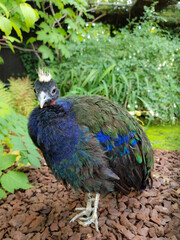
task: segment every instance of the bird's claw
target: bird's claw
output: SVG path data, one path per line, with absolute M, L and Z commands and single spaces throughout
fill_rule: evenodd
M 93 209 L 91 208 L 77 208 L 74 210 L 83 210 L 83 211 L 73 217 L 70 221 L 71 222 L 75 221 L 76 219 L 82 216 L 87 216 L 87 218 L 90 217 L 91 213 Z
M 90 193 L 89 192 L 86 208 L 77 208 L 74 210 L 81 210 L 81 212 L 73 217 L 70 221 L 71 222 L 75 221 L 78 217 L 80 219 L 79 224 L 83 226 L 87 226 L 94 222 L 96 230 L 96 231 L 100 231 L 98 229 L 98 221 L 97 210 L 99 199 L 100 194 L 97 193 L 95 198 L 94 199 Z M 94 207 L 92 207 L 92 201 L 94 201 Z M 83 216 L 87 216 L 88 217 L 83 217 Z
M 98 225 L 98 218 L 97 214 L 93 214 L 92 216 L 85 218 L 81 218 L 79 219 L 84 221 L 78 221 L 80 225 L 85 226 L 85 227 L 91 224 L 92 223 L 96 224 L 95 225 L 96 231 L 99 232 Z

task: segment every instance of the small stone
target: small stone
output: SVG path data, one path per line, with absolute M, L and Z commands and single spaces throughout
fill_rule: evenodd
M 153 218 L 157 219 L 158 218 L 158 214 L 156 209 L 152 209 L 151 213 L 150 211 L 150 216 Z
M 23 234 L 23 233 L 19 231 L 15 231 L 13 235 L 13 239 L 16 240 L 25 240 L 26 238 L 25 234 Z
M 45 221 L 44 217 L 40 216 L 39 216 L 34 220 L 32 221 L 29 227 L 29 230 L 27 231 L 31 232 L 35 232 L 40 231 L 41 227 L 42 228 L 44 220 Z
M 80 227 L 80 231 L 81 233 L 90 234 L 92 233 L 92 228 L 90 227 Z
M 118 199 L 118 202 L 128 202 L 129 198 L 125 195 L 122 196 L 122 197 Z
M 156 232 L 154 227 L 150 227 L 152 228 L 149 228 L 149 233 L 150 237 L 153 237 L 151 238 L 156 237 Z
M 16 227 L 16 228 L 21 226 L 24 222 L 26 218 L 26 215 L 24 214 L 21 214 L 17 215 L 10 220 L 9 223 L 11 226 Z
M 126 238 L 131 240 L 132 239 L 136 236 L 130 232 L 132 231 L 127 230 L 126 235 L 125 233 Z
M 150 220 L 159 225 L 161 225 L 161 222 L 157 219 L 151 217 Z
M 107 236 L 108 234 L 108 229 L 107 225 L 103 224 L 105 225 L 101 226 L 101 232 L 103 236 Z
M 114 234 L 110 232 L 108 236 L 108 239 L 111 240 L 116 240 L 116 238 Z
M 180 219 L 180 213 L 172 213 L 174 216 Z
M 161 206 L 157 206 L 156 204 L 155 208 L 157 211 L 165 214 L 169 214 L 170 213 L 168 208 Z
M 120 216 L 121 214 L 121 212 L 114 208 L 109 207 L 108 210 L 109 214 L 113 215 L 114 216 Z
M 119 205 L 119 211 L 122 212 L 126 209 L 126 204 L 125 206 L 124 202 L 120 202 Z
M 99 217 L 98 222 L 98 226 L 100 227 L 104 225 L 107 218 L 108 217 L 102 216 L 104 217 Z
M 71 237 L 70 236 L 69 240 L 80 240 L 81 238 L 81 233 L 73 233 Z
M 137 234 L 137 230 L 135 226 L 131 223 L 130 222 L 124 215 L 122 215 L 120 220 L 122 225 L 126 227 L 128 229 L 134 234 L 136 235 Z
M 156 233 L 158 237 L 163 237 L 164 235 L 164 230 L 163 226 L 159 226 L 156 230 Z
M 48 239 L 50 232 L 49 231 L 49 227 L 46 227 L 41 236 L 41 240 L 45 240 Z
M 39 213 L 34 212 L 32 213 L 26 217 L 26 219 L 24 223 L 23 222 L 23 226 L 26 226 L 28 225 L 33 221 L 31 220 L 35 219 L 38 214 Z
M 177 203 L 176 203 L 172 205 L 172 208 L 175 210 L 179 209 L 179 207 Z
M 145 221 L 146 220 L 146 216 L 140 213 L 138 213 L 137 212 L 136 217 L 138 220 L 142 220 Z
M 30 210 L 36 212 L 41 210 L 46 207 L 45 206 L 43 203 L 35 203 L 30 206 Z
M 59 230 L 59 226 L 58 226 L 57 222 L 55 222 L 51 224 L 50 229 L 52 231 L 58 231 Z
M 145 238 L 148 234 L 149 228 L 148 227 L 144 227 L 139 230 L 139 234 L 142 236 L 145 236 Z
M 136 218 L 136 213 L 130 213 L 129 212 L 128 217 L 132 219 Z

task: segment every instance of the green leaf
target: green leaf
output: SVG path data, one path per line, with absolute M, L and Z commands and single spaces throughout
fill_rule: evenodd
M 106 69 L 106 70 L 102 75 L 99 80 L 99 82 L 113 69 L 116 65 L 117 64 L 112 64 L 111 66 Z
M 3 153 L 3 149 L 4 149 L 2 145 L 0 147 L 0 157 Z
M 10 41 L 11 42 L 15 42 L 13 41 L 20 43 L 20 42 L 17 38 L 10 36 L 5 36 L 7 37 L 3 37 L 6 39 Z
M 1 156 L 0 159 L 0 170 L 4 170 L 12 166 L 14 163 L 16 159 L 17 155 L 13 155 L 7 154 L 9 155 Z
M 12 151 L 21 150 L 26 150 L 25 146 L 24 145 L 20 136 L 11 135 L 10 138 L 11 138 L 10 143 L 14 144 L 13 145 L 13 147 Z
M 63 56 L 66 56 L 64 57 L 69 58 L 71 56 L 69 51 L 68 50 L 63 44 L 59 43 L 58 46 L 58 47 L 61 51 Z
M 67 36 L 67 35 L 66 31 L 62 28 L 57 28 L 57 29 L 61 35 L 66 36 Z
M 12 26 L 16 32 L 21 41 L 21 43 L 23 39 L 22 34 L 20 29 L 15 22 L 11 21 L 11 24 Z
M 12 43 L 9 41 L 5 41 L 9 44 L 8 45 L 12 51 L 14 53 L 15 53 Z
M 33 43 L 37 40 L 36 39 L 35 37 L 31 37 L 27 40 L 26 44 Z
M 1 184 L 3 188 L 9 192 L 14 193 L 14 190 L 21 189 L 28 189 L 34 186 L 28 184 L 28 179 L 25 173 L 21 172 L 13 171 L 9 170 L 8 172 L 1 177 Z
M 82 26 L 86 25 L 85 24 L 85 23 L 84 19 L 79 16 L 76 16 L 76 21 L 77 25 L 78 23 Z
M 2 189 L 0 189 L 0 199 L 4 198 L 8 197 L 7 196 L 6 192 Z
M 2 8 L 3 9 L 5 13 L 7 18 L 9 17 L 9 13 L 8 10 L 4 4 L 0 3 L 0 8 Z
M 12 31 L 12 27 L 11 22 L 10 20 L 3 16 L 0 16 L 0 29 L 4 32 L 6 36 L 10 35 L 11 31 Z
M 33 27 L 35 22 L 37 21 L 39 16 L 38 15 L 38 14 L 29 4 L 25 3 L 21 3 L 20 6 L 21 11 L 24 17 L 27 28 Z
M 28 154 L 28 161 L 29 161 L 31 165 L 38 166 L 36 167 L 41 168 L 41 165 L 39 159 L 31 153 L 32 154 Z
M 42 52 L 44 60 L 45 59 L 50 58 L 51 61 L 53 61 L 54 57 L 53 53 L 51 49 L 44 45 L 40 46 L 38 49 L 41 53 Z
M 65 8 L 67 9 L 63 9 L 62 12 L 62 13 L 74 18 L 76 18 L 76 16 L 73 10 L 69 8 Z
M 4 62 L 3 58 L 1 56 L 0 58 L 0 64 L 3 64 Z
M 78 28 L 77 24 L 70 19 L 71 18 L 66 18 L 65 21 L 65 23 L 69 25 L 73 30 L 76 30 Z

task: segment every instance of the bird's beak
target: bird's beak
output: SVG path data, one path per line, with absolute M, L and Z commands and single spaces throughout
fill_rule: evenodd
M 49 98 L 47 94 L 48 93 L 46 93 L 42 91 L 39 95 L 38 98 L 40 104 L 40 108 L 43 108 L 44 104 L 46 103 Z

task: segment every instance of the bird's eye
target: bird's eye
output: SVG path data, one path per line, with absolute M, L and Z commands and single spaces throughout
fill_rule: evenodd
M 52 91 L 53 96 L 56 92 L 56 88 L 55 87 Z

